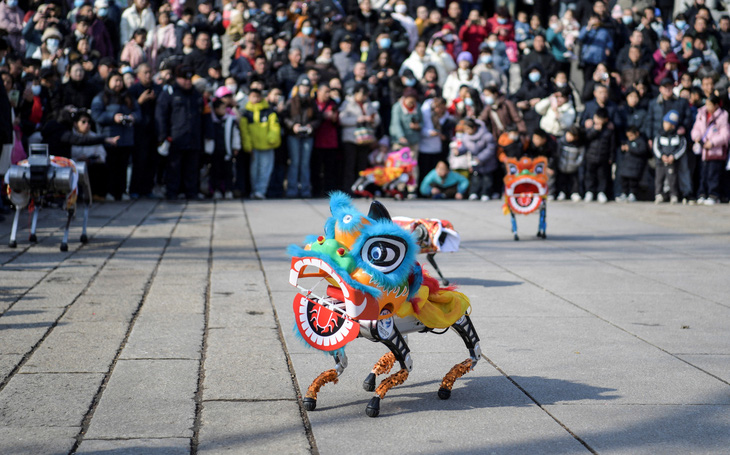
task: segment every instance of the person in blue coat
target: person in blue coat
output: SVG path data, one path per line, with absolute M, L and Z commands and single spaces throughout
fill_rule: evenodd
M 613 47 L 613 39 L 610 31 L 601 22 L 601 17 L 594 13 L 590 18 L 587 25 L 580 30 L 578 40 L 581 45 L 581 63 L 583 64 L 584 80 L 590 80 L 595 69 L 598 64 L 605 61 L 611 54 Z
M 115 145 L 106 144 L 107 158 L 108 192 L 117 201 L 128 198 L 127 191 L 127 169 L 130 157 L 135 144 L 134 137 L 134 123 L 140 121 L 142 117 L 141 111 L 137 102 L 126 90 L 121 73 L 113 72 L 108 77 L 103 91 L 93 99 L 91 107 L 91 116 L 101 130 L 101 135 L 107 137 L 119 136 L 119 139 Z
M 448 164 L 444 161 L 439 161 L 434 169 L 427 174 L 422 181 L 420 187 L 420 192 L 422 196 L 434 199 L 464 199 L 469 186 L 469 180 L 459 173 L 450 170 Z

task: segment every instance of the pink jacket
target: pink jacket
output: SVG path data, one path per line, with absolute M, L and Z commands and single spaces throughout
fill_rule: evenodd
M 723 160 L 727 158 L 728 145 L 730 142 L 730 126 L 728 123 L 728 113 L 723 109 L 718 107 L 713 114 L 714 121 L 707 132 L 708 116 L 706 105 L 698 110 L 694 125 L 691 132 L 691 139 L 696 142 L 702 141 L 704 136 L 704 142 L 711 142 L 714 146 L 709 149 L 702 149 L 702 160 Z

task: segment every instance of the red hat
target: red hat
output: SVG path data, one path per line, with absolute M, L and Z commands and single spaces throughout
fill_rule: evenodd
M 679 61 L 678 56 L 673 52 L 671 52 L 667 54 L 665 59 L 667 63 L 679 63 Z
M 256 33 L 256 28 L 253 24 L 249 23 L 244 26 L 244 33 Z

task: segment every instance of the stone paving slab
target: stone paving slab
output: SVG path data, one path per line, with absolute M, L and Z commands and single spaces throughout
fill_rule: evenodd
M 364 408 L 372 394 L 361 389 L 362 379 L 385 350 L 382 345 L 357 339 L 348 349 L 350 365 L 338 383 L 322 389 L 316 412 L 303 412 L 297 397 L 318 373 L 333 366 L 332 359 L 302 345 L 292 331 L 294 289 L 288 283 L 290 261 L 285 246 L 321 232 L 329 210 L 326 200 L 172 203 L 148 201 L 94 205 L 90 219 L 91 242 L 83 247 L 73 240 L 67 255 L 57 251 L 62 221 L 54 211 L 41 211 L 40 244 L 11 250 L 0 246 L 0 453 L 102 453 L 106 454 L 251 453 L 315 454 L 391 452 L 436 454 L 489 453 L 722 453 L 730 444 L 730 373 L 728 369 L 730 308 L 724 271 L 730 263 L 730 213 L 725 205 L 710 208 L 645 204 L 549 204 L 548 241 L 535 239 L 536 217 L 518 217 L 521 242 L 512 241 L 508 218 L 501 214 L 501 201 L 477 202 L 386 201 L 392 215 L 441 217 L 452 221 L 463 237 L 460 252 L 436 256 L 442 271 L 472 299 L 474 320 L 485 356 L 476 369 L 458 381 L 448 402 L 435 397 L 442 375 L 468 355 L 458 335 L 413 334 L 409 339 L 415 368 L 407 382 L 388 393 L 378 420 L 365 417 Z M 7 220 L 0 225 L 0 241 L 10 228 Z M 369 202 L 359 199 L 355 204 L 366 213 Z

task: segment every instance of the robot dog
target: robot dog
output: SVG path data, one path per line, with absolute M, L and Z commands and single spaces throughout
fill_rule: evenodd
M 519 239 L 515 214 L 527 215 L 539 209 L 540 217 L 537 236 L 546 239 L 546 201 L 548 189 L 548 178 L 546 173 L 547 165 L 547 158 L 539 157 L 532 159 L 526 156 L 516 159 L 503 155 L 501 159 L 506 165 L 506 174 L 504 178 L 505 192 L 504 190 L 505 203 L 503 207 L 503 213 L 511 215 L 512 231 L 515 242 Z
M 363 383 L 364 390 L 376 392 L 366 407 L 366 415 L 376 417 L 380 412 L 380 402 L 391 388 L 406 381 L 413 366 L 406 335 L 412 332 L 441 333 L 450 328 L 459 334 L 469 352 L 469 358 L 453 367 L 442 380 L 438 394 L 441 399 L 449 399 L 455 380 L 474 368 L 481 356 L 479 338 L 469 316 L 470 302 L 465 295 L 450 288 L 441 288 L 436 280 L 427 275 L 415 259 L 419 249 L 412 235 L 394 223 L 383 205 L 374 200 L 366 217 L 354 208 L 349 197 L 342 193 L 333 193 L 330 200 L 331 217 L 325 222 L 325 235 L 313 238 L 303 247 L 292 245 L 289 249 L 292 258 L 289 282 L 300 290 L 293 302 L 297 333 L 311 347 L 329 353 L 335 361 L 335 368 L 322 372 L 310 385 L 303 400 L 304 408 L 311 412 L 316 408 L 318 391 L 327 383 L 335 382 L 348 365 L 344 347 L 358 337 L 383 344 L 391 351 L 381 357 Z M 376 389 L 375 384 L 377 375 L 388 374 L 397 360 L 400 366 L 399 371 L 383 380 Z
M 8 195 L 10 200 L 16 208 L 10 237 L 9 246 L 13 248 L 17 247 L 16 237 L 20 213 L 25 207 L 29 207 L 32 217 L 29 240 L 33 243 L 37 242 L 36 230 L 39 210 L 44 201 L 59 194 L 65 196 L 64 207 L 68 214 L 63 239 L 59 250 L 68 251 L 68 242 L 70 223 L 75 214 L 78 199 L 84 204 L 83 228 L 80 240 L 83 244 L 88 242 L 87 229 L 88 213 L 91 202 L 91 192 L 87 170 L 85 163 L 77 163 L 70 159 L 49 155 L 47 144 L 31 144 L 29 158 L 11 166 L 5 176 L 5 182 L 8 187 Z
M 382 164 L 359 172 L 359 176 L 351 188 L 353 194 L 364 197 L 373 198 L 377 196 L 389 196 L 398 199 L 403 199 L 407 193 L 407 188 L 416 184 L 413 172 L 417 169 L 417 161 L 408 147 L 404 147 L 398 150 L 388 153 Z

